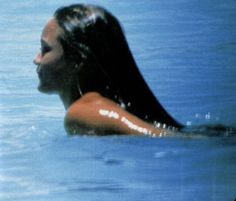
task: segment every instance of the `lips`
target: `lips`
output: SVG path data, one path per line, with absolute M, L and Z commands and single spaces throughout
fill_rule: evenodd
M 36 71 L 38 75 L 38 76 L 41 80 L 42 76 L 42 70 L 40 69 L 42 69 L 40 65 L 38 67 L 37 65 Z
M 40 71 L 41 67 L 39 66 L 37 66 L 36 71 L 39 75 Z

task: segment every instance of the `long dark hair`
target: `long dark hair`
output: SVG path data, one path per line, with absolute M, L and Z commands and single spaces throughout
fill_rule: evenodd
M 79 84 L 83 93 L 91 91 L 95 91 L 106 97 L 111 99 L 121 105 L 126 110 L 131 113 L 148 122 L 153 123 L 156 121 L 176 127 L 181 127 L 181 125 L 172 118 L 164 109 L 156 99 L 144 80 L 139 71 L 129 48 L 121 27 L 118 21 L 113 15 L 103 8 L 92 5 L 78 4 L 60 8 L 55 12 L 54 16 L 60 27 L 64 30 L 64 34 L 59 39 L 62 44 L 64 50 L 65 58 L 71 61 L 74 61 L 79 70 L 77 75 Z

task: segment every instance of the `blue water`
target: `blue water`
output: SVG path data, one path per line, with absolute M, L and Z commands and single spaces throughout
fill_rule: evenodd
M 115 136 L 101 137 L 67 136 L 63 127 L 64 108 L 58 97 L 42 94 L 37 91 L 38 80 L 32 60 L 38 50 L 41 31 L 46 22 L 59 6 L 71 4 L 76 1 L 59 0 L 55 2 L 43 0 L 23 0 L 18 2 L 0 1 L 0 37 L 1 41 L 0 60 L 0 200 L 5 201 L 52 201 L 71 201 L 75 200 L 92 201 L 108 200 L 113 201 L 127 200 L 136 201 L 183 201 L 192 200 L 200 201 L 233 201 L 236 197 L 236 139 L 235 134 L 236 116 L 236 0 L 208 0 L 162 0 L 158 1 L 148 0 L 112 1 L 98 0 L 81 2 L 94 3 L 106 7 L 120 19 L 141 72 L 164 107 L 178 120 L 189 127 L 189 133 L 180 133 L 177 137 L 159 138 Z M 223 125 L 223 130 L 192 129 L 200 125 L 212 125 L 214 129 L 218 124 Z

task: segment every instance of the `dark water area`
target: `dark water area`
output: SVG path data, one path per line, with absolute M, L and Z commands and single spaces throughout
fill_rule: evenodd
M 160 138 L 125 136 L 111 136 L 105 137 L 67 136 L 63 127 L 64 108 L 58 97 L 42 94 L 37 91 L 38 80 L 32 60 L 40 46 L 39 40 L 43 26 L 59 6 L 75 3 L 74 1 L 60 0 L 55 2 L 43 0 L 24 0 L 17 2 L 0 1 L 1 44 L 0 59 L 0 201 L 45 201 L 49 200 L 64 201 L 70 200 L 97 201 L 105 200 L 114 201 L 126 200 L 133 201 L 189 201 L 234 201 L 236 197 L 236 75 L 236 0 L 208 0 L 168 0 L 162 1 L 145 0 L 117 1 L 93 0 L 81 2 L 98 4 L 110 10 L 121 22 L 139 68 L 151 89 L 164 107 L 180 122 L 187 128 L 173 136 Z

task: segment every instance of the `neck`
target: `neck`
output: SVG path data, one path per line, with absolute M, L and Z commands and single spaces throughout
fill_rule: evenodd
M 77 87 L 76 86 L 74 87 L 67 88 L 60 92 L 59 94 L 60 98 L 62 101 L 66 110 L 70 107 L 71 103 L 72 104 L 81 97 L 81 96 L 78 91 Z

